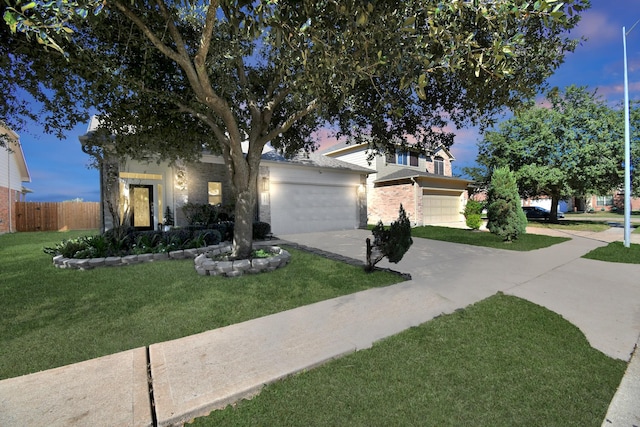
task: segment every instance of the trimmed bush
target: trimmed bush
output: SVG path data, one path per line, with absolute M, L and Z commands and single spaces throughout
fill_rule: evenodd
M 381 220 L 373 229 L 374 240 L 373 245 L 368 237 L 366 240 L 366 254 L 367 262 L 365 268 L 366 271 L 372 271 L 377 263 L 385 257 L 392 263 L 398 263 L 403 257 L 413 243 L 411 236 L 411 225 L 408 217 L 402 205 L 400 205 L 398 220 L 391 223 L 389 229 L 385 228 Z
M 269 223 L 257 221 L 253 223 L 253 239 L 263 240 L 266 239 L 267 235 L 269 235 L 271 231 L 271 228 Z
M 465 219 L 467 227 L 471 228 L 473 230 L 479 230 L 479 229 L 482 225 L 482 219 L 481 214 L 467 214 L 469 215 L 465 215 Z
M 474 230 L 478 230 L 482 224 L 481 214 L 482 212 L 483 206 L 481 203 L 474 200 L 468 200 L 463 213 L 464 217 L 465 216 L 467 228 L 468 227 Z
M 527 222 L 526 216 L 521 206 L 520 198 L 515 178 L 512 172 L 506 167 L 494 169 L 488 191 L 488 207 L 487 211 L 488 221 L 487 227 L 489 231 L 501 237 L 504 241 L 509 242 L 517 239 L 520 235 L 525 233 Z

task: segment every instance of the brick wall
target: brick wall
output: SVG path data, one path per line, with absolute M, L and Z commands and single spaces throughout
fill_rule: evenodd
M 15 190 L 10 190 L 5 187 L 0 187 L 0 233 L 16 231 L 15 202 L 20 201 L 20 193 Z M 11 208 L 11 220 L 10 217 L 10 206 Z
M 381 219 L 383 223 L 388 224 L 397 219 L 400 204 L 402 204 L 412 224 L 419 220 L 419 213 L 415 211 L 416 207 L 415 198 L 416 187 L 411 182 L 406 184 L 388 185 L 381 185 L 372 189 L 368 202 L 368 224 L 375 224 Z

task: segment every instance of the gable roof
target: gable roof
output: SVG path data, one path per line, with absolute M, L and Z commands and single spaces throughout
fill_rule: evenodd
M 287 159 L 276 151 L 272 150 L 263 154 L 261 157 L 262 160 L 286 164 L 336 170 L 342 170 L 370 174 L 376 173 L 375 170 L 366 168 L 323 155 L 317 152 L 306 153 L 302 152 L 291 158 Z
M 412 179 L 429 179 L 429 178 L 461 183 L 466 183 L 468 184 L 473 182 L 472 180 L 435 174 L 427 172 L 418 171 L 410 169 L 400 169 L 375 180 L 374 183 L 380 183 Z
M 29 172 L 24 154 L 20 143 L 18 134 L 13 131 L 0 123 L 0 135 L 6 135 L 8 143 L 7 149 L 8 147 L 14 155 L 14 156 L 22 182 L 31 182 L 31 177 Z
M 353 152 L 363 148 L 366 149 L 369 145 L 366 143 L 354 144 L 347 141 L 343 141 L 319 151 L 319 153 L 329 156 L 333 156 L 342 154 L 348 152 Z M 443 151 L 446 155 L 450 161 L 454 161 L 455 158 L 448 148 L 441 145 L 433 151 L 432 155 L 436 155 L 439 151 Z

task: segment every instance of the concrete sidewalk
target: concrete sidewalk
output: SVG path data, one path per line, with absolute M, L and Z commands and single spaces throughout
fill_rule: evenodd
M 613 264 L 581 259 L 582 254 L 606 244 L 607 238 L 598 232 L 598 240 L 594 236 L 574 235 L 572 240 L 546 249 L 523 253 L 418 239 L 400 264 L 378 264 L 412 275 L 412 280 L 388 287 L 372 289 L 172 341 L 25 376 L 0 381 L 0 425 L 59 426 L 128 426 L 177 425 L 259 392 L 263 385 L 351 352 L 369 347 L 376 341 L 488 297 L 499 291 L 525 298 L 559 313 L 582 330 L 592 346 L 615 358 L 629 360 L 636 344 L 640 330 L 640 265 Z M 364 259 L 364 240 L 370 233 L 361 229 L 341 232 L 279 236 L 284 240 L 357 259 Z M 606 425 L 631 425 L 628 421 L 640 416 L 638 362 L 634 357 L 608 413 Z M 151 380 L 153 404 L 150 398 L 148 376 Z

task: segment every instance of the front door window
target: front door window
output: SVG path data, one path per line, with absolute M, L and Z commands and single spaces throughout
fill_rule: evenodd
M 153 185 L 131 185 L 130 190 L 131 218 L 133 227 L 142 230 L 149 230 L 153 229 Z

